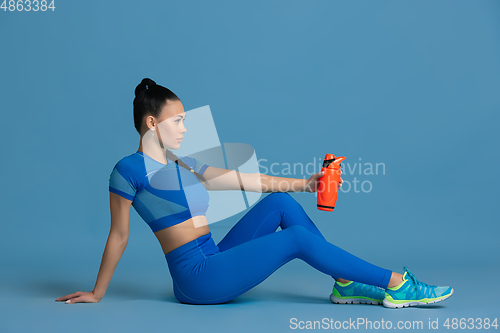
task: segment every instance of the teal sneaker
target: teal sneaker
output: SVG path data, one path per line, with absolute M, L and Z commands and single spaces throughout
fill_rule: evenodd
M 334 283 L 332 294 L 330 296 L 331 302 L 339 304 L 381 304 L 384 298 L 385 294 L 384 289 L 374 286 L 356 282 L 352 281 L 344 284 L 338 281 Z
M 416 279 L 413 274 L 409 271 L 407 267 L 404 267 L 405 272 L 403 276 L 403 281 L 400 285 L 390 288 L 389 286 L 385 291 L 385 297 L 383 301 L 383 306 L 391 308 L 399 308 L 420 305 L 425 305 L 439 302 L 445 300 L 453 294 L 454 290 L 448 286 L 435 286 L 426 284 Z

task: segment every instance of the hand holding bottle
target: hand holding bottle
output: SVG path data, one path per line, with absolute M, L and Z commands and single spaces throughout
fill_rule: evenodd
M 320 173 L 313 174 L 308 180 L 306 186 L 306 191 L 312 193 L 317 192 L 318 190 L 320 179 L 324 174 L 324 172 L 318 172 Z M 342 183 L 343 181 L 341 177 L 340 178 L 338 188 L 342 187 Z
M 347 158 L 345 157 L 337 157 L 333 154 L 326 154 L 321 171 L 323 175 L 319 179 L 317 202 L 317 209 L 325 211 L 333 211 L 337 200 L 338 190 L 341 186 L 342 180 L 340 176 L 342 172 L 341 169 L 341 162 Z

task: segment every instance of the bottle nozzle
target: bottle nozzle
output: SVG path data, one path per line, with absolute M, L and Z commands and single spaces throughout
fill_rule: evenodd
M 334 159 L 333 163 L 341 165 L 339 164 L 347 158 L 343 156 L 342 156 L 340 157 L 335 158 L 335 161 Z

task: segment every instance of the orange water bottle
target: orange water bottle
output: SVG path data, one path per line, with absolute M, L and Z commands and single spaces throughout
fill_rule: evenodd
M 326 154 L 321 171 L 325 174 L 317 180 L 319 181 L 317 195 L 317 209 L 325 211 L 333 211 L 337 200 L 341 171 L 341 162 L 347 158 L 345 157 L 337 157 L 333 154 Z

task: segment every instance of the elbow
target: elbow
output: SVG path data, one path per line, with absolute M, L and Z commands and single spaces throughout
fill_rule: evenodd
M 127 246 L 129 237 L 128 234 L 128 233 L 112 231 L 109 235 L 109 239 L 110 239 L 119 244 L 125 246 Z

